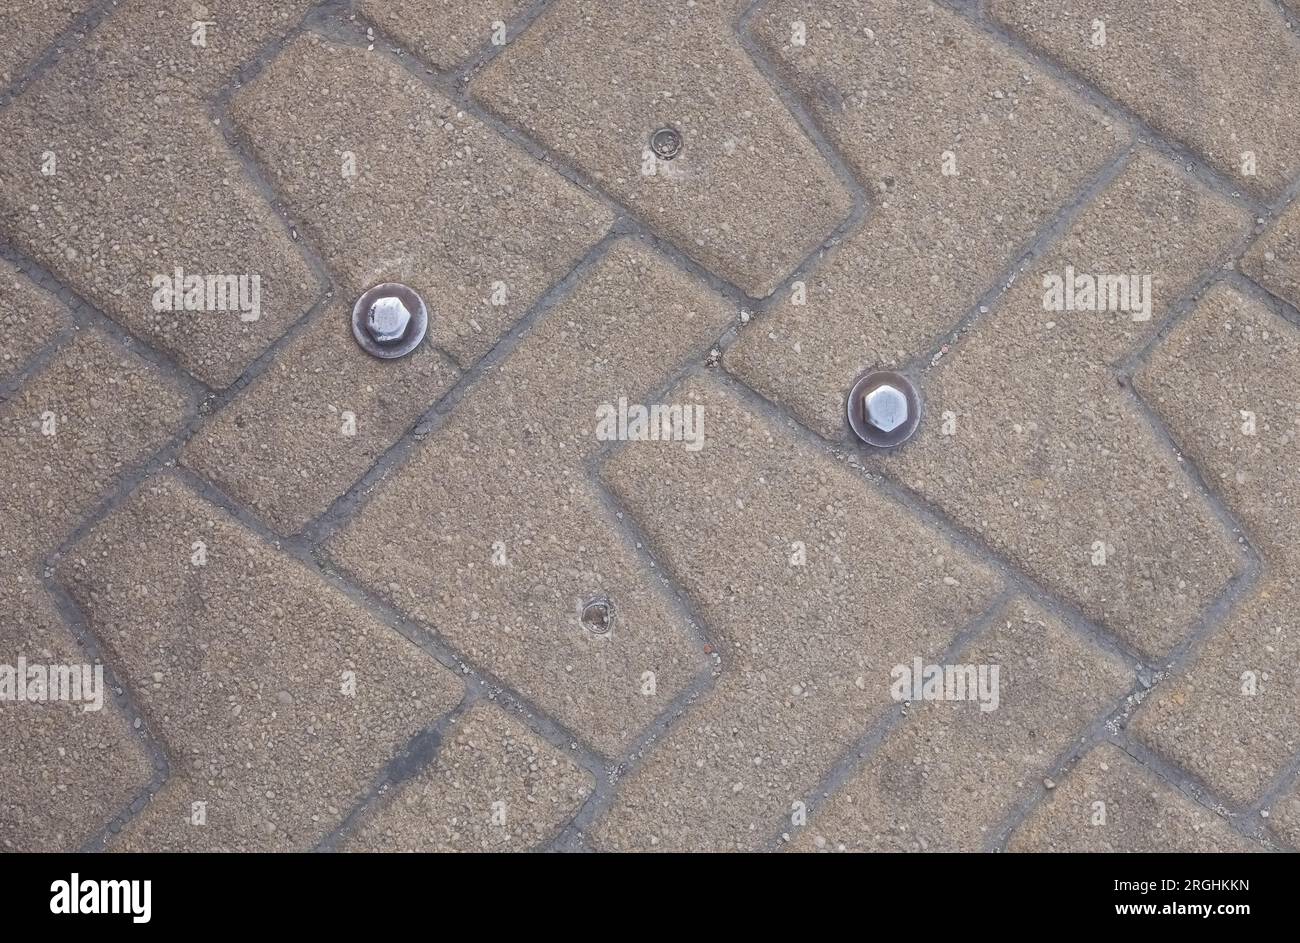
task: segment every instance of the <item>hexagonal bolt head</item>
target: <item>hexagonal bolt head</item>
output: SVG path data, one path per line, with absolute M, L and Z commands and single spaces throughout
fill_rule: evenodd
M 376 342 L 382 344 L 390 344 L 400 342 L 405 335 L 413 316 L 401 299 L 391 296 L 377 299 L 368 311 L 366 322 L 366 330 Z
M 866 395 L 864 402 L 864 410 L 866 421 L 883 433 L 890 433 L 909 419 L 909 407 L 907 398 L 904 392 L 889 384 L 883 384 Z

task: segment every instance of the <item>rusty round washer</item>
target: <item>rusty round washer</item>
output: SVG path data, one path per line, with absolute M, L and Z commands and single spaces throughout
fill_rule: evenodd
M 893 371 L 873 371 L 862 376 L 853 386 L 848 396 L 847 411 L 850 428 L 864 443 L 881 448 L 893 448 L 908 440 L 915 432 L 921 419 L 922 407 L 916 388 L 907 377 Z
M 413 289 L 399 283 L 383 283 L 368 289 L 355 303 L 352 313 L 352 328 L 355 340 L 368 353 L 381 359 L 395 359 L 406 355 L 419 346 L 426 334 L 428 323 L 428 312 L 423 299 Z M 371 314 L 377 304 L 392 309 L 394 300 L 407 316 L 399 331 L 384 333 L 392 324 L 382 325 L 374 323 Z
M 651 150 L 658 158 L 667 161 L 672 160 L 680 154 L 683 148 L 683 138 L 679 130 L 673 127 L 664 127 L 653 132 L 650 141 Z

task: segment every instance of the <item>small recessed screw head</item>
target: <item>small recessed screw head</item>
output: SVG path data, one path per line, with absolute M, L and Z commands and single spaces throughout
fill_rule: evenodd
M 683 140 L 681 134 L 676 128 L 666 127 L 657 130 L 651 135 L 650 144 L 652 152 L 659 158 L 663 160 L 672 160 L 680 154 L 683 147 Z
M 400 342 L 404 336 L 412 320 L 412 314 L 401 299 L 395 296 L 385 296 L 377 299 L 371 306 L 367 315 L 366 327 L 373 340 L 381 344 L 390 344 Z
M 384 359 L 394 359 L 408 354 L 422 342 L 428 326 L 428 314 L 424 301 L 413 289 L 397 283 L 385 283 L 369 289 L 355 303 L 352 313 L 352 325 L 354 337 L 362 348 L 374 356 Z
M 855 434 L 866 443 L 877 447 L 890 448 L 901 444 L 912 436 L 919 424 L 921 413 L 920 400 L 913 384 L 900 374 L 886 371 L 871 372 L 857 380 L 849 395 L 847 412 L 850 425 Z
M 611 631 L 614 617 L 614 608 L 612 603 L 606 596 L 597 596 L 584 603 L 582 608 L 581 621 L 588 630 L 597 635 L 606 635 Z

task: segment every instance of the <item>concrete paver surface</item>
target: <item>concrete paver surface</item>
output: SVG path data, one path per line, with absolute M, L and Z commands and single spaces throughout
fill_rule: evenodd
M 1295 0 L 878 0 L 238 0 L 210 6 L 139 0 L 10 0 L 0 12 L 0 776 L 0 850 L 263 851 L 1264 851 L 1300 848 L 1300 11 Z M 858 440 L 847 410 L 888 438 L 887 401 L 920 412 L 914 435 L 887 449 Z M 854 382 L 875 370 L 905 388 L 853 401 Z

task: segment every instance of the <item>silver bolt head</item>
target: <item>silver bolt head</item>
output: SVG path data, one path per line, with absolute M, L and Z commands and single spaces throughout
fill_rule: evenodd
M 907 421 L 909 417 L 909 405 L 905 393 L 892 385 L 886 383 L 868 393 L 864 402 L 865 419 L 873 426 L 882 432 L 891 432 Z
M 847 419 L 854 434 L 863 442 L 875 448 L 892 449 L 907 441 L 915 432 L 921 420 L 923 411 L 919 395 L 911 381 L 903 374 L 877 369 L 860 376 L 849 391 L 847 398 Z
M 400 298 L 393 296 L 384 296 L 374 302 L 367 313 L 366 328 L 371 337 L 379 344 L 391 344 L 400 342 L 405 336 L 414 316 Z
M 400 358 L 413 352 L 424 341 L 429 321 L 429 315 L 423 299 L 411 287 L 398 283 L 382 283 L 369 288 L 353 303 L 350 320 L 353 336 L 364 351 L 375 357 L 387 360 Z

